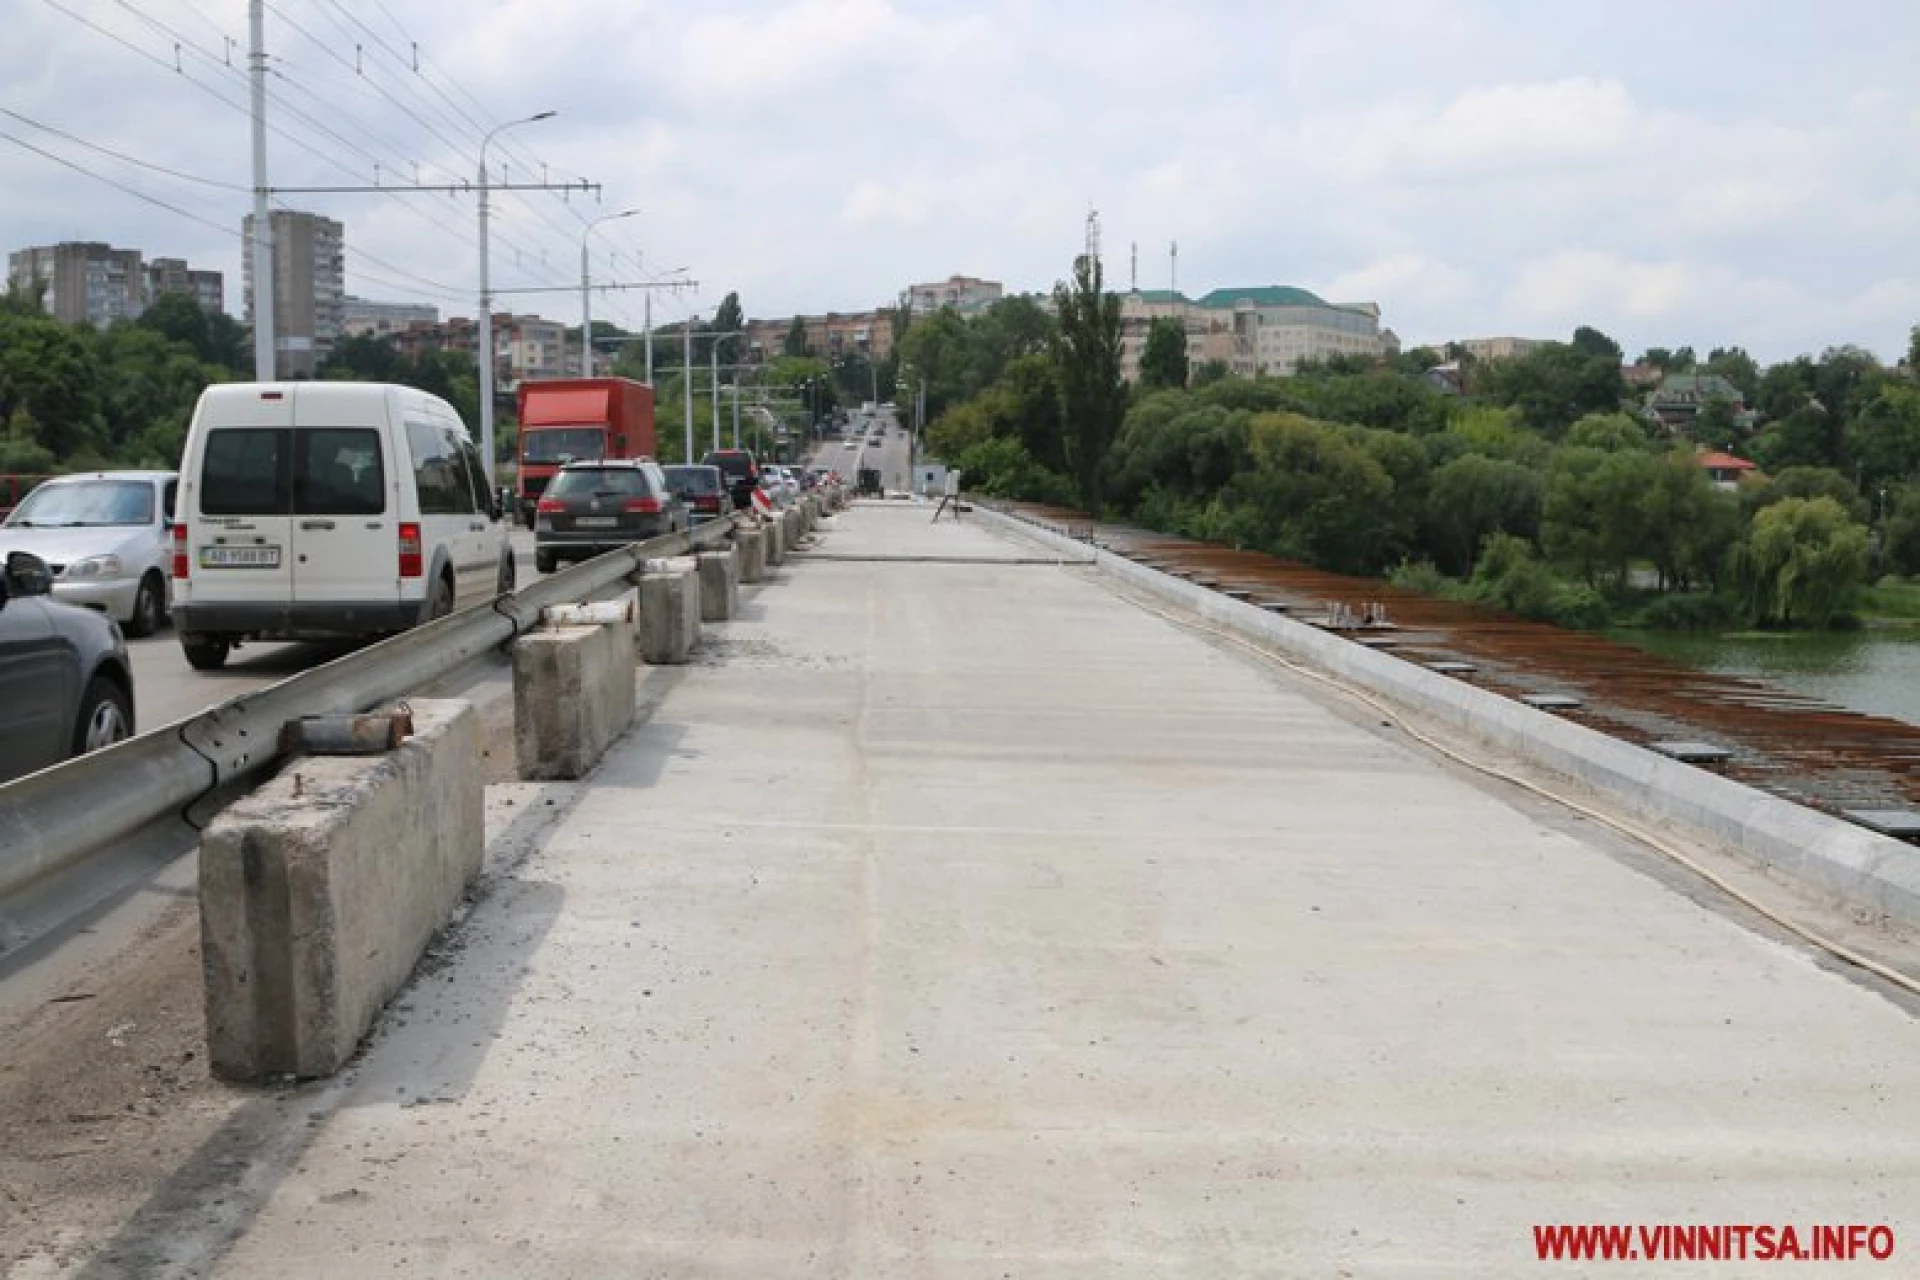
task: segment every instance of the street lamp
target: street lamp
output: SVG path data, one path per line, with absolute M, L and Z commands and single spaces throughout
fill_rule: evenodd
M 582 378 L 591 378 L 593 374 L 591 355 L 591 324 L 589 274 L 589 241 L 593 229 L 604 222 L 630 217 L 642 211 L 638 208 L 630 208 L 614 213 L 607 214 L 587 222 L 582 237 L 581 258 L 582 343 L 581 372 Z
M 547 110 L 497 126 L 484 135 L 479 154 L 478 180 L 479 266 L 479 385 L 483 456 L 486 474 L 491 485 L 495 475 L 494 391 L 494 359 L 492 334 L 488 247 L 488 174 L 486 162 L 487 148 L 494 136 L 507 129 L 552 118 L 558 113 L 553 110 Z

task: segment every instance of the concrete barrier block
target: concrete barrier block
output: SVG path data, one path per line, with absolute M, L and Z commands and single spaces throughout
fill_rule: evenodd
M 741 528 L 734 533 L 734 548 L 739 561 L 739 582 L 747 584 L 758 583 L 764 579 L 766 567 L 766 537 L 760 528 Z
M 593 625 L 565 625 L 528 633 L 515 642 L 513 654 L 515 747 L 519 777 L 525 780 L 576 779 L 584 776 L 632 722 L 636 683 L 634 657 L 638 596 L 629 591 L 621 602 L 626 606 L 623 620 Z
M 485 842 L 479 717 L 465 700 L 412 700 L 415 734 L 397 749 L 379 756 L 297 757 L 273 779 L 227 808 L 201 834 L 199 893 L 209 1059 L 216 1076 L 254 1083 L 278 1076 L 323 1077 L 346 1063 L 386 1002 L 401 988 L 433 934 L 447 923 L 480 869 Z
M 702 552 L 697 558 L 700 583 L 701 621 L 706 622 L 721 622 L 730 620 L 738 609 L 739 559 L 735 550 Z
M 700 581 L 694 560 L 687 558 L 664 561 L 649 561 L 640 582 L 640 617 L 637 651 L 641 660 L 653 665 L 674 665 L 687 663 L 697 639 L 701 620 Z
M 765 561 L 769 568 L 784 564 L 788 547 L 785 522 L 779 518 L 769 519 L 761 526 L 765 542 Z
M 789 554 L 796 549 L 804 534 L 803 523 L 805 517 L 797 505 L 782 513 L 782 522 L 784 527 L 785 549 Z

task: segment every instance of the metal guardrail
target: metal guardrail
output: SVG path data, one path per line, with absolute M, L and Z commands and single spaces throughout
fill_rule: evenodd
M 725 542 L 735 528 L 733 520 L 714 520 L 689 533 L 670 535 L 612 551 L 484 604 L 438 619 L 259 690 L 243 694 L 184 720 L 0 786 L 0 900 L 99 854 L 144 825 L 187 808 L 211 792 L 264 772 L 278 761 L 281 726 L 290 720 L 323 713 L 357 713 L 412 692 L 535 627 L 545 607 L 586 599 L 628 578 L 648 559 L 676 555 Z

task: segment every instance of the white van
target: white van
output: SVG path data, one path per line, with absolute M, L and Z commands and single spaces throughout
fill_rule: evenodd
M 186 657 L 195 669 L 216 670 L 242 641 L 361 637 L 396 632 L 512 590 L 515 581 L 509 526 L 466 427 L 450 404 L 430 394 L 396 385 L 316 381 L 213 385 L 202 394 L 186 438 L 172 540 L 173 616 Z

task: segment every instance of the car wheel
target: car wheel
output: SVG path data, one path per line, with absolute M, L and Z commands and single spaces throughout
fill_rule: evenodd
M 230 642 L 218 636 L 202 636 L 191 638 L 182 637 L 182 649 L 189 664 L 194 670 L 205 671 L 217 670 L 224 666 L 231 650 Z
M 429 604 L 428 619 L 433 620 L 448 616 L 453 612 L 454 600 L 454 589 L 451 580 L 444 575 L 436 579 Z
M 537 571 L 542 574 L 551 574 L 556 571 L 557 563 L 555 555 L 551 552 L 536 550 L 535 559 Z
M 142 638 L 152 635 L 161 625 L 164 613 L 165 583 L 157 573 L 149 572 L 141 580 L 125 631 L 129 638 Z
M 82 700 L 72 746 L 74 755 L 83 754 L 97 750 L 129 737 L 132 731 L 132 710 L 127 695 L 110 677 L 97 675 L 89 682 Z

